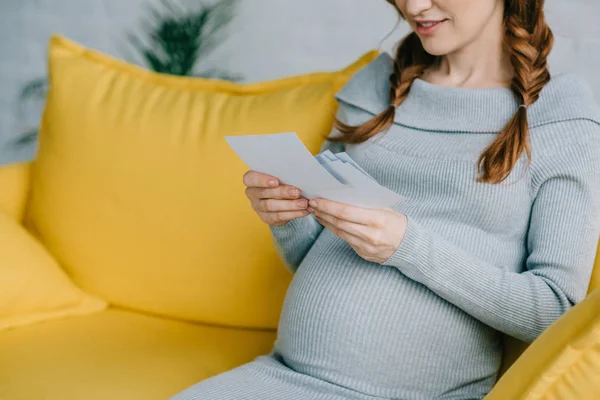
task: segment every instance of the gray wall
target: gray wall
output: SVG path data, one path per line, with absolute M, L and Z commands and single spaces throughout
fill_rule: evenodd
M 318 70 L 333 70 L 343 67 L 369 49 L 378 48 L 390 51 L 399 38 L 406 33 L 406 26 L 401 24 L 386 41 L 384 37 L 394 30 L 397 20 L 395 13 L 383 0 L 307 0 L 293 1 L 271 0 L 240 0 L 238 15 L 223 46 L 214 52 L 208 63 L 221 66 L 230 71 L 242 74 L 246 82 L 258 81 Z M 19 113 L 16 100 L 22 85 L 31 79 L 44 75 L 47 40 L 51 33 L 61 33 L 86 45 L 133 62 L 139 63 L 125 39 L 126 32 L 138 29 L 145 5 L 154 0 L 0 0 L 0 131 L 0 148 L 3 141 L 36 124 L 38 117 L 35 109 L 26 109 Z M 593 86 L 600 102 L 600 27 L 596 20 L 600 15 L 600 2 L 596 0 L 549 0 L 545 11 L 557 38 L 556 46 L 550 58 L 550 65 L 553 72 L 568 70 L 580 72 Z M 192 6 L 198 4 L 198 0 L 179 0 Z

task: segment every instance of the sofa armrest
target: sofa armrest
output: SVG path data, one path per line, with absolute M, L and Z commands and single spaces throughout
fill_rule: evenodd
M 594 266 L 588 289 L 588 295 L 597 289 L 600 289 L 600 240 L 599 240 Z
M 499 380 L 492 391 L 486 396 L 484 400 L 499 400 L 512 399 L 529 400 L 547 398 L 595 399 L 600 390 L 600 342 L 600 288 L 587 295 L 585 300 L 563 315 L 537 338 Z

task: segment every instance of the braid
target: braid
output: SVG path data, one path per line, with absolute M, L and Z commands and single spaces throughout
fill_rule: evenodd
M 514 74 L 511 83 L 511 88 L 520 106 L 511 119 L 490 145 L 484 151 L 479 158 L 477 166 L 483 170 L 483 175 L 476 178 L 478 182 L 498 184 L 508 177 L 524 150 L 529 161 L 531 161 L 527 112 L 527 107 L 537 101 L 543 88 L 550 80 L 550 75 L 547 65 L 547 58 L 553 46 L 554 37 L 546 22 L 543 11 L 544 0 L 505 0 L 504 25 L 505 23 L 504 51 L 509 55 Z M 425 51 L 417 34 L 413 32 L 403 40 L 397 50 L 390 81 L 389 106 L 378 115 L 358 126 L 351 126 L 335 118 L 334 127 L 343 135 L 326 139 L 332 142 L 339 142 L 351 144 L 362 143 L 378 133 L 386 130 L 393 124 L 396 110 L 408 95 L 413 81 L 422 75 L 426 69 L 438 61 L 439 57 L 433 56 Z M 399 11 L 394 0 L 385 0 Z
M 434 61 L 435 57 L 427 53 L 423 48 L 420 40 L 417 35 L 413 32 L 405 38 L 400 47 L 398 48 L 396 58 L 393 67 L 393 72 L 390 76 L 390 107 L 398 107 L 407 96 L 413 81 L 424 73 L 425 69 L 431 65 Z
M 533 32 L 529 33 L 519 21 L 518 17 L 512 16 L 508 18 L 506 24 L 507 30 L 505 43 L 511 56 L 511 63 L 515 71 L 512 83 L 512 88 L 516 95 L 522 100 L 522 104 L 528 105 L 532 104 L 537 100 L 544 85 L 550 81 L 550 74 L 547 68 L 547 58 L 550 52 L 553 42 L 553 35 L 545 21 L 543 14 L 540 14 L 538 23 L 534 25 Z
M 397 107 L 402 103 L 407 96 L 413 81 L 417 78 L 435 61 L 435 57 L 425 51 L 417 34 L 413 32 L 406 37 L 397 48 L 393 71 L 389 78 L 390 84 L 390 103 L 386 110 L 360 126 L 352 126 L 336 119 L 334 125 L 337 130 L 343 135 L 339 137 L 328 138 L 330 142 L 360 143 L 367 140 L 371 137 L 380 132 L 388 129 L 392 125 Z
M 505 25 L 506 29 L 504 45 L 505 50 L 510 56 L 510 60 L 514 70 L 514 74 L 511 84 L 511 88 L 519 103 L 526 107 L 519 107 L 515 114 L 495 140 L 483 153 L 479 159 L 479 165 L 483 166 L 484 174 L 477 179 L 478 182 L 498 183 L 507 178 L 521 154 L 525 150 L 528 160 L 531 161 L 527 107 L 538 100 L 541 90 L 550 80 L 550 74 L 547 67 L 547 58 L 553 46 L 553 35 L 545 20 L 542 9 L 543 1 L 538 2 L 537 12 L 532 13 L 523 6 L 526 2 L 517 1 L 513 2 L 507 1 L 505 12 Z

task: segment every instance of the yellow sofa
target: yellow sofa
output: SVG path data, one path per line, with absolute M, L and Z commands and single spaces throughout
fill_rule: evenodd
M 222 136 L 295 130 L 314 154 L 329 131 L 336 108 L 333 94 L 360 68 L 377 55 L 370 51 L 346 69 L 332 73 L 318 73 L 263 83 L 243 85 L 159 75 L 131 66 L 57 36 L 50 44 L 50 92 L 41 131 L 39 152 L 35 162 L 0 166 L 0 238 L 13 232 L 19 241 L 0 248 L 0 318 L 8 321 L 0 333 L 0 400 L 165 399 L 196 382 L 249 361 L 272 348 L 282 299 L 291 276 L 278 258 L 268 230 L 252 212 L 243 193 L 241 177 L 246 168 L 224 145 Z M 522 353 L 523 344 L 508 341 L 502 377 L 486 399 L 598 399 L 600 391 L 600 289 L 600 255 L 597 259 L 587 299 L 566 314 Z M 57 264 L 70 281 L 60 283 L 69 296 L 59 300 L 52 289 L 40 299 L 39 292 L 50 284 L 46 277 L 36 280 L 37 273 L 56 274 Z M 2 298 L 2 278 L 6 275 L 19 284 L 10 298 Z M 39 254 L 32 260 L 28 252 Z

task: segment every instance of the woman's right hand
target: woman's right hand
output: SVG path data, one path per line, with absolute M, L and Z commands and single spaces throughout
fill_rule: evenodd
M 245 191 L 246 195 L 250 200 L 253 208 L 264 222 L 272 226 L 280 226 L 292 220 L 303 217 L 309 214 L 308 207 L 308 200 L 300 196 L 300 190 L 293 186 L 285 185 L 281 185 L 277 178 L 269 175 L 250 170 L 243 175 L 243 182 L 247 187 Z

